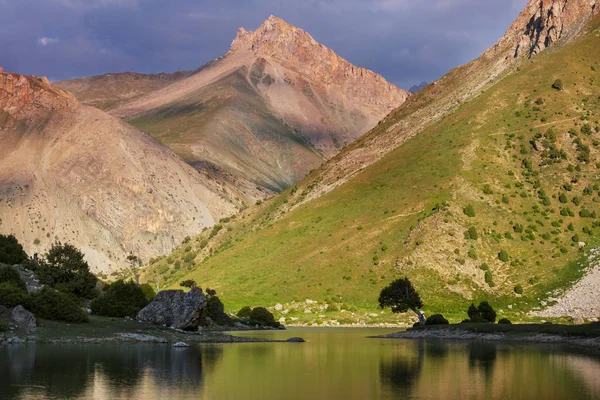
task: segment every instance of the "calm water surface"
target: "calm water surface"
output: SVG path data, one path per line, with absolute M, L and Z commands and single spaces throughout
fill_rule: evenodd
M 218 345 L 200 345 L 189 348 L 174 348 L 164 345 L 113 344 L 107 345 L 33 345 L 0 346 L 0 399 L 244 399 L 423 399 L 600 399 L 600 356 L 587 352 L 570 351 L 561 347 L 426 341 L 365 339 L 367 335 L 387 333 L 391 330 L 355 329 L 299 329 L 273 332 L 245 333 L 249 336 L 283 339 L 293 336 L 303 336 L 308 343 L 249 343 Z

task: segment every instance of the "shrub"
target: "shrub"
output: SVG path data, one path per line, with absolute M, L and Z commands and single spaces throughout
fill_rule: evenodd
M 505 250 L 501 250 L 498 254 L 498 258 L 500 261 L 507 262 L 509 261 L 509 257 L 507 252 Z
M 97 295 L 95 288 L 97 283 L 97 279 L 89 270 L 89 266 L 85 260 L 82 252 L 70 244 L 61 244 L 60 242 L 53 245 L 43 261 L 40 262 L 36 269 L 36 273 L 41 282 L 62 292 L 72 294 L 78 297 L 90 299 Z
M 468 309 L 467 313 L 469 317 L 470 321 L 471 320 L 478 316 L 480 317 L 481 315 L 479 312 L 479 311 L 476 306 L 472 303 Z
M 475 217 L 475 211 L 472 205 L 470 204 L 466 206 L 463 211 L 464 211 L 464 214 L 470 217 Z
M 523 292 L 523 288 L 522 285 L 518 284 L 520 285 L 515 286 L 514 291 L 517 294 L 522 295 L 524 291 Z
M 484 278 L 489 287 L 495 287 L 495 283 L 494 283 L 492 274 L 490 270 L 486 270 L 485 273 Z
M 276 321 L 275 321 L 274 317 L 266 308 L 262 307 L 258 307 L 253 309 L 250 316 L 251 323 L 256 325 L 274 327 L 278 327 L 281 325 Z
M 242 318 L 249 318 L 252 312 L 252 308 L 248 306 L 244 306 L 246 307 L 241 308 L 236 315 L 237 317 Z
M 567 196 L 563 193 L 562 192 L 559 196 L 559 201 L 564 204 L 568 202 Z
M 564 89 L 564 85 L 562 81 L 563 80 L 558 79 L 552 84 L 552 88 L 557 90 L 562 91 Z
M 209 317 L 211 320 L 220 325 L 227 326 L 231 324 L 231 320 L 229 316 L 224 312 L 224 306 L 219 297 L 215 295 L 208 296 L 206 307 L 203 310 L 202 317 Z
M 27 260 L 27 255 L 23 249 L 21 245 L 17 240 L 14 235 L 0 235 L 0 263 L 9 264 L 9 265 L 20 264 Z
M 27 290 L 25 282 L 21 279 L 19 274 L 17 270 L 13 267 L 6 265 L 8 266 L 0 266 L 0 283 L 10 283 L 16 287 L 23 290 Z
M 139 311 L 147 305 L 148 301 L 141 287 L 133 282 L 126 282 L 119 280 L 107 286 L 99 297 L 93 300 L 90 305 L 92 312 L 97 315 L 122 318 L 128 316 L 135 317 Z
M 465 239 L 470 240 L 477 240 L 478 238 L 478 233 L 475 227 L 470 227 L 465 233 Z
M 76 323 L 88 322 L 87 314 L 82 310 L 74 299 L 65 293 L 57 292 L 50 288 L 46 287 L 32 295 L 31 303 L 31 310 L 38 318 Z
M 189 288 L 191 289 L 196 288 L 198 287 L 196 281 L 192 280 L 185 280 L 180 283 L 181 288 L 182 287 Z
M 497 314 L 496 313 L 492 307 L 488 302 L 481 302 L 477 309 L 478 309 L 478 311 L 484 319 L 492 323 L 495 322 Z
M 505 325 L 511 325 L 512 323 L 509 319 L 505 318 L 503 318 L 498 321 L 498 324 Z
M 0 284 L 0 305 L 5 307 L 10 308 L 20 305 L 25 306 L 23 307 L 28 308 L 30 304 L 30 297 L 26 289 L 20 287 L 11 282 L 4 282 Z
M 434 325 L 448 325 L 449 321 L 441 314 L 435 314 L 426 319 L 425 325 L 431 326 Z

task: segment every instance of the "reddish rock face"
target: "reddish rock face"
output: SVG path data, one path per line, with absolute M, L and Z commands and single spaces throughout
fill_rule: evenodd
M 58 110 L 78 104 L 77 100 L 70 94 L 54 87 L 50 83 L 46 78 L 27 77 L 22 75 L 0 72 L 0 110 L 7 113 L 15 120 L 25 120 L 30 122 L 51 110 Z
M 318 43 L 305 31 L 291 25 L 279 18 L 271 16 L 254 32 L 240 28 L 236 37 L 232 43 L 229 54 L 237 51 L 250 50 L 258 56 L 263 56 L 277 63 L 290 70 L 300 73 L 308 78 L 313 84 L 317 82 L 323 87 L 334 85 L 342 87 L 342 92 L 347 95 L 357 96 L 368 105 L 376 106 L 390 110 L 403 103 L 409 96 L 407 92 L 389 83 L 380 75 L 366 69 L 357 67 L 340 57 L 332 50 Z

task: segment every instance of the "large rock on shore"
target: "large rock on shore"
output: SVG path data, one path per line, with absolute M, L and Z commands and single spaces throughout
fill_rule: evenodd
M 22 305 L 18 305 L 12 309 L 11 314 L 12 319 L 19 325 L 28 329 L 36 329 L 36 320 L 34 315 L 29 311 L 25 309 Z
M 159 292 L 154 300 L 137 314 L 137 320 L 143 322 L 159 325 L 165 325 L 173 328 L 185 330 L 194 330 L 198 328 L 203 308 L 206 306 L 206 298 L 201 289 L 193 289 L 186 294 L 181 290 L 169 290 Z

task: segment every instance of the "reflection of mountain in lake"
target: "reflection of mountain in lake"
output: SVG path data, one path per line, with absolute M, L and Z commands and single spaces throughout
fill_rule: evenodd
M 222 347 L 212 346 L 181 348 L 173 348 L 167 345 L 122 345 L 66 346 L 56 345 L 0 346 L 0 378 L 9 385 L 0 385 L 0 399 L 35 398 L 49 398 L 58 399 L 79 397 L 88 398 L 95 394 L 101 393 L 100 398 L 139 398 L 141 392 L 166 390 L 172 393 L 178 392 L 182 397 L 187 393 L 197 393 L 202 387 L 204 379 L 203 374 L 212 369 L 222 356 Z

